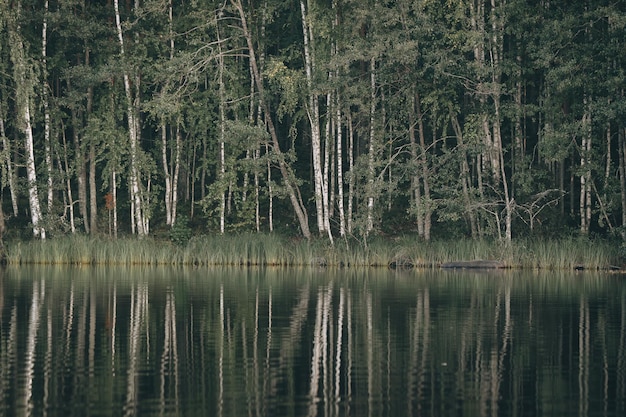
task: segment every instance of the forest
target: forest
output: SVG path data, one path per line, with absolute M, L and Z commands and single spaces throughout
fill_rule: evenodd
M 329 240 L 413 234 L 423 239 L 547 237 L 582 235 L 626 241 L 626 2 L 611 0 L 123 0 L 0 0 L 0 172 L 1 182 L 0 229 L 6 239 L 43 239 L 77 233 L 114 236 L 158 236 L 183 223 L 198 233 L 274 232 Z

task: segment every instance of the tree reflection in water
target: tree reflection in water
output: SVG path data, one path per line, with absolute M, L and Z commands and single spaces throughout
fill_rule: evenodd
M 626 411 L 626 290 L 618 276 L 500 273 L 491 275 L 463 272 L 417 271 L 402 273 L 371 270 L 350 271 L 237 269 L 211 270 L 38 268 L 5 269 L 0 280 L 0 415 L 54 415 L 265 416 L 400 416 L 436 415 L 503 416 L 520 414 L 597 416 L 623 415 Z

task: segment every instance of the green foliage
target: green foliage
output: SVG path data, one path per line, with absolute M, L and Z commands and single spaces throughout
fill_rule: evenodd
M 188 217 L 183 215 L 179 215 L 176 220 L 170 231 L 170 240 L 177 245 L 181 246 L 186 245 L 192 236 L 192 230 L 190 226 Z
M 125 74 L 131 90 L 140 133 L 139 168 L 148 216 L 164 203 L 163 150 L 172 174 L 176 132 L 180 133 L 181 161 L 177 195 L 188 208 L 201 201 L 200 222 L 215 227 L 224 193 L 228 193 L 231 210 L 226 215 L 226 231 L 241 232 L 255 228 L 255 194 L 266 214 L 271 185 L 277 225 L 293 223 L 285 179 L 293 185 L 310 214 L 314 209 L 308 93 L 318 95 L 323 157 L 328 156 L 327 177 L 335 202 L 333 224 L 337 223 L 337 186 L 343 185 L 347 204 L 347 180 L 354 179 L 352 236 L 367 236 L 368 197 L 374 198 L 375 235 L 411 228 L 421 209 L 432 209 L 433 236 L 468 236 L 470 217 L 475 216 L 479 237 L 501 235 L 506 185 L 514 205 L 514 236 L 566 235 L 579 220 L 580 178 L 587 175 L 592 182 L 592 231 L 609 238 L 623 228 L 620 152 L 626 106 L 624 95 L 626 10 L 622 3 L 603 0 L 566 2 L 480 1 L 471 3 L 454 1 L 306 2 L 314 65 L 310 90 L 306 80 L 301 14 L 298 3 L 282 1 L 243 3 L 263 83 L 269 114 L 260 106 L 258 86 L 251 82 L 250 61 L 238 14 L 228 2 L 171 2 L 156 0 L 124 5 L 121 9 L 125 54 L 123 61 L 110 3 L 68 1 L 51 3 L 46 14 L 41 3 L 25 0 L 20 11 L 5 3 L 0 14 L 0 70 L 0 119 L 3 124 L 0 171 L 5 200 L 9 194 L 8 162 L 24 177 L 23 107 L 28 100 L 33 128 L 40 199 L 46 195 L 50 171 L 55 202 L 45 215 L 45 226 L 54 237 L 68 233 L 69 206 L 77 207 L 81 168 L 96 172 L 97 202 L 111 189 L 112 173 L 116 174 L 120 231 L 129 231 L 129 154 Z M 28 229 L 26 187 L 22 177 L 13 190 L 18 197 L 20 219 L 11 219 L 20 229 Z M 529 217 L 538 196 L 553 189 L 563 196 L 531 222 Z M 44 96 L 51 116 L 51 153 L 47 156 L 44 138 Z M 490 170 L 491 154 L 500 144 L 505 180 Z M 273 119 L 282 154 L 271 144 L 265 120 Z M 428 182 L 431 196 L 415 201 L 413 187 Z M 417 161 L 409 152 L 421 133 L 426 141 Z M 45 67 L 42 52 L 43 17 L 48 25 Z M 342 132 L 343 160 L 336 161 L 336 137 Z M 354 167 L 349 171 L 348 136 L 352 132 Z M 336 184 L 338 165 L 343 167 L 345 184 Z M 162 149 L 161 126 L 168 128 L 166 149 Z M 220 140 L 224 141 L 224 176 L 221 172 Z M 581 151 L 583 140 L 591 139 L 592 151 Z M 372 128 L 376 147 L 370 156 L 369 144 Z M 67 184 L 72 188 L 72 201 L 68 201 Z M 220 121 L 220 109 L 224 109 L 224 126 Z
M 286 116 L 292 116 L 300 108 L 300 104 L 303 98 L 303 93 L 305 90 L 305 80 L 301 71 L 290 69 L 281 61 L 277 59 L 273 59 L 268 62 L 263 75 L 267 78 L 274 94 L 279 98 L 279 104 L 276 112 L 280 121 Z

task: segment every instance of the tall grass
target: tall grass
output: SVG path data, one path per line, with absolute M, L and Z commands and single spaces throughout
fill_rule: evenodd
M 437 267 L 446 262 L 464 260 L 496 260 L 511 268 L 524 268 L 564 270 L 577 268 L 600 269 L 622 264 L 619 246 L 607 241 L 578 238 L 566 238 L 559 240 L 524 239 L 511 242 L 466 239 L 450 241 L 441 240 L 425 242 L 415 237 L 403 237 L 388 239 L 370 239 L 367 245 L 355 241 L 337 240 L 334 245 L 323 239 L 310 241 L 285 237 L 280 235 L 247 233 L 235 235 L 210 235 L 195 237 L 182 246 L 166 240 L 124 238 L 116 240 L 78 235 L 50 239 L 45 241 L 6 242 L 6 261 L 11 264 L 83 264 L 106 265 L 222 265 L 368 267 L 387 266 L 391 264 L 415 266 L 425 268 Z

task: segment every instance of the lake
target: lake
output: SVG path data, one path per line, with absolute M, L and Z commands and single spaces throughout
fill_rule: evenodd
M 519 271 L 393 271 L 382 269 L 204 269 L 61 267 L 8 267 L 0 271 L 0 416 L 517 416 L 626 416 L 626 287 L 623 276 L 614 274 Z

